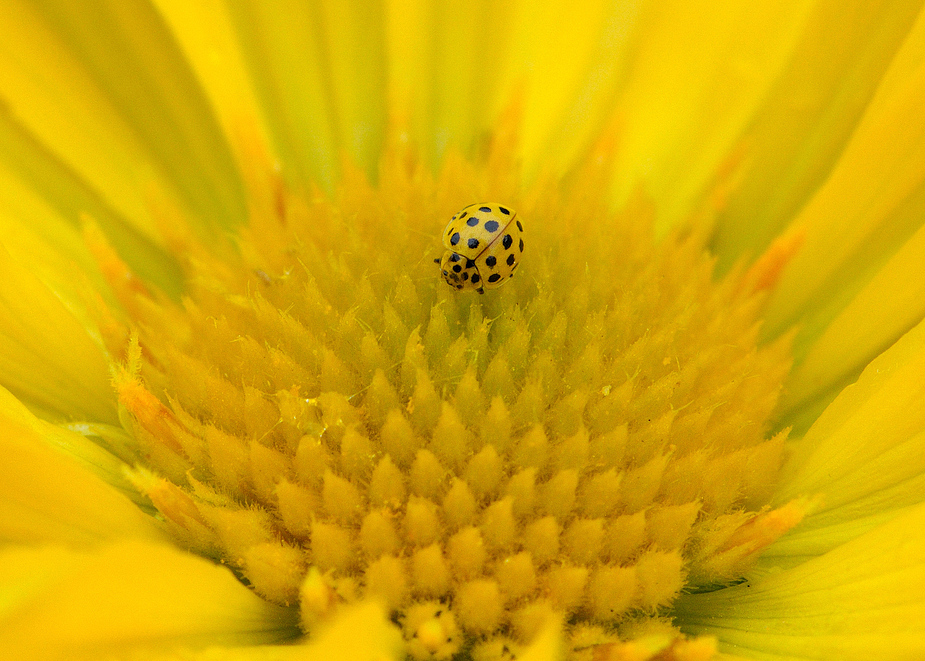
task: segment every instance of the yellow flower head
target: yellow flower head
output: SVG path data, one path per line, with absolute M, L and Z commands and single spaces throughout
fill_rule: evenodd
M 846 9 L 808 2 L 773 8 L 716 7 L 712 14 L 684 3 L 579 3 L 564 17 L 558 7 L 459 7 L 414 3 L 186 3 L 137 1 L 83 12 L 65 3 L 14 3 L 0 15 L 10 46 L 0 50 L 0 94 L 12 110 L 0 118 L 4 247 L 0 254 L 2 417 L 9 468 L 0 483 L 0 523 L 11 615 L 0 623 L 0 646 L 23 658 L 207 658 L 618 659 L 698 661 L 735 653 L 753 658 L 909 658 L 925 644 L 917 627 L 925 602 L 902 586 L 922 584 L 925 538 L 899 539 L 922 519 L 925 369 L 923 183 L 925 179 L 925 22 L 916 3 Z M 896 559 L 892 575 L 872 556 Z
M 616 641 L 620 627 L 645 630 L 660 619 L 684 585 L 718 585 L 738 578 L 760 550 L 801 518 L 800 505 L 767 512 L 787 433 L 769 436 L 769 418 L 789 366 L 788 341 L 756 346 L 762 285 L 772 274 L 759 269 L 716 280 L 700 235 L 688 233 L 653 241 L 649 208 L 641 202 L 614 216 L 594 194 L 604 172 L 592 165 L 561 191 L 548 181 L 522 190 L 506 156 L 515 146 L 499 140 L 481 164 L 450 157 L 436 180 L 397 151 L 384 156 L 377 187 L 350 175 L 332 200 L 295 195 L 274 179 L 251 198 L 273 200 L 240 232 L 239 254 L 215 256 L 201 243 L 188 244 L 187 296 L 176 304 L 140 290 L 104 245 L 96 248 L 129 315 L 126 325 L 109 325 L 110 354 L 122 357 L 114 382 L 136 445 L 134 483 L 149 497 L 181 544 L 236 568 L 258 594 L 280 605 L 298 605 L 306 632 L 335 615 L 342 604 L 380 598 L 401 625 L 413 657 L 446 658 L 467 647 L 524 646 L 549 619 L 564 618 L 579 648 Z M 530 249 L 521 254 L 523 267 L 509 283 L 484 295 L 446 286 L 433 262 L 445 221 L 469 199 L 508 199 L 525 223 Z

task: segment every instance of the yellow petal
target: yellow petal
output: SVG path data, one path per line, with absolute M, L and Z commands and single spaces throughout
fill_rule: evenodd
M 240 168 L 251 155 L 242 150 L 242 131 L 262 127 L 256 95 L 234 27 L 227 3 L 220 0 L 202 0 L 192 3 L 181 0 L 153 0 L 177 40 L 209 99 L 224 133 L 229 138 Z
M 316 181 L 330 187 L 337 178 L 340 157 L 346 154 L 371 172 L 378 160 L 385 124 L 384 34 L 381 7 L 376 3 L 330 1 L 317 3 L 290 0 L 286 2 L 229 2 L 233 22 L 242 44 L 274 142 L 274 148 L 285 166 L 300 184 Z
M 179 198 L 200 222 L 220 228 L 244 218 L 243 195 L 227 145 L 217 128 L 205 98 L 178 51 L 161 18 L 148 3 L 123 0 L 105 3 L 90 11 L 67 2 L 7 3 L 0 15 L 0 30 L 5 35 L 0 54 L 0 96 L 42 143 L 53 146 L 56 155 L 114 206 L 116 211 L 152 237 L 158 233 L 145 206 L 146 185 L 152 182 Z
M 658 225 L 663 230 L 687 215 L 719 167 L 788 62 L 800 40 L 812 8 L 812 2 L 743 3 L 732 1 L 711 2 L 707 11 L 701 4 L 677 0 L 647 3 L 639 15 L 631 63 L 614 114 L 619 130 L 615 169 L 614 192 L 617 204 L 625 203 L 640 185 L 658 202 Z
M 453 109 L 454 99 L 478 98 L 496 89 L 495 102 L 487 104 L 475 103 L 458 110 L 472 118 L 472 137 L 477 139 L 479 131 L 485 131 L 518 90 L 523 90 L 523 122 L 519 139 L 521 157 L 529 173 L 544 167 L 557 167 L 564 171 L 608 119 L 626 68 L 639 9 L 636 4 L 595 0 L 570 4 L 566 12 L 561 1 L 517 3 L 509 13 L 492 6 L 492 18 L 478 25 L 463 43 L 481 44 L 478 48 L 467 49 L 477 76 L 465 89 L 453 89 L 454 80 L 441 80 L 441 85 L 448 93 L 444 113 L 448 114 Z M 467 19 L 461 18 L 462 26 L 473 25 Z
M 798 362 L 837 314 L 863 289 L 896 251 L 919 229 L 925 204 L 921 191 L 925 178 L 925 115 L 921 112 L 925 99 L 925 12 L 919 18 L 887 72 L 864 117 L 827 181 L 794 220 L 789 231 L 804 233 L 804 243 L 784 271 L 769 303 L 764 334 L 771 338 L 798 322 L 801 328 L 794 349 Z M 840 368 L 833 365 L 824 377 L 831 381 L 845 376 Z
M 102 350 L 70 310 L 25 266 L 0 246 L 0 370 L 3 384 L 29 405 L 46 410 L 52 417 L 86 419 L 113 423 L 117 421 L 114 400 L 109 382 L 108 364 Z
M 412 144 L 420 151 L 425 163 L 436 165 L 449 143 L 469 149 L 477 133 L 476 127 L 483 127 L 496 89 L 495 83 L 511 44 L 505 36 L 510 26 L 510 8 L 501 3 L 494 6 L 482 0 L 455 0 L 443 3 L 434 3 L 427 0 L 392 0 L 385 3 L 387 39 L 389 112 L 408 125 Z
M 561 622 L 556 618 L 549 618 L 542 626 L 539 632 L 533 640 L 517 657 L 521 661 L 558 661 L 563 658 L 565 653 Z
M 380 661 L 405 659 L 399 631 L 388 620 L 382 609 L 372 602 L 344 609 L 327 629 L 302 644 L 288 645 L 260 645 L 232 647 L 212 646 L 203 650 L 185 650 L 180 653 L 173 651 L 135 651 L 131 657 L 132 661 Z
M 111 242 L 132 265 L 139 276 L 170 293 L 179 292 L 179 269 L 173 257 L 130 222 L 120 216 L 45 146 L 39 143 L 15 117 L 0 111 L 0 152 L 4 156 L 0 165 L 0 234 L 9 250 L 29 263 L 32 270 L 60 296 L 70 301 L 80 301 L 74 290 L 85 282 L 73 276 L 76 264 L 89 280 L 95 275 L 95 265 L 80 237 L 79 220 L 82 214 L 90 215 L 104 231 Z M 92 283 L 100 289 L 101 280 Z
M 59 426 L 37 417 L 8 391 L 0 387 L 0 423 L 9 429 L 21 429 L 45 445 L 56 448 L 70 455 L 86 468 L 120 490 L 131 491 L 130 497 L 138 496 L 125 473 L 126 464 L 136 459 L 133 448 L 135 442 L 123 429 L 105 425 L 80 422 Z
M 676 618 L 684 633 L 717 635 L 722 651 L 759 659 L 857 661 L 925 658 L 925 590 L 925 505 L 918 505 L 887 523 L 846 544 L 795 568 L 749 580 L 739 585 L 709 593 L 682 596 L 677 603 Z
M 4 157 L 0 167 L 0 234 L 5 248 L 29 265 L 30 271 L 67 301 L 80 301 L 77 291 L 80 285 L 89 282 L 95 269 L 92 258 L 83 243 L 76 222 L 76 213 L 71 222 L 53 202 L 48 200 L 42 186 L 33 180 L 25 170 L 38 169 L 41 156 L 37 154 L 22 154 L 27 151 L 26 136 L 4 114 L 0 113 L 0 151 Z M 75 267 L 87 274 L 87 280 L 82 283 L 74 276 Z M 53 174 L 56 184 L 65 173 L 60 171 Z M 91 283 L 96 289 L 103 285 L 102 279 Z
M 799 496 L 818 497 L 818 505 L 798 528 L 770 548 L 768 556 L 807 556 L 824 552 L 845 540 L 855 537 L 893 515 L 897 510 L 915 505 L 925 499 L 925 381 L 925 322 L 922 322 L 869 365 L 855 384 L 849 386 L 833 401 L 801 440 L 794 443 L 774 499 L 778 504 Z
M 788 385 L 780 406 L 784 416 L 800 425 L 803 420 L 814 419 L 819 411 L 848 381 L 852 379 L 886 346 L 925 317 L 925 228 L 920 228 L 844 307 L 809 348 L 807 354 L 788 379 Z
M 319 635 L 316 642 L 310 645 L 306 651 L 306 659 L 341 659 L 353 661 L 380 661 L 403 658 L 404 652 L 401 636 L 397 628 L 388 621 L 385 610 L 379 604 L 367 603 L 344 609 Z
M 715 246 L 722 271 L 745 253 L 762 251 L 803 205 L 829 173 L 865 111 L 891 61 L 910 30 L 922 4 L 917 0 L 879 3 L 839 0 L 816 3 L 785 65 L 756 112 L 736 140 L 736 148 L 741 149 L 741 177 L 719 215 Z
M 58 547 L 9 547 L 0 552 L 0 563 L 4 568 L 0 589 L 4 597 L 0 611 L 0 647 L 9 658 L 28 660 L 109 658 L 139 649 L 201 648 L 210 645 L 257 644 L 285 640 L 298 634 L 292 611 L 268 604 L 245 587 L 225 568 L 169 546 L 135 541 L 121 543 L 92 552 L 79 552 Z
M 154 519 L 144 513 L 105 479 L 118 484 L 124 479 L 118 472 L 122 463 L 76 433 L 57 428 L 35 418 L 18 404 L 6 390 L 0 390 L 0 456 L 4 457 L 0 465 L 0 539 L 25 543 L 61 543 L 80 546 L 123 537 L 158 539 L 162 537 Z

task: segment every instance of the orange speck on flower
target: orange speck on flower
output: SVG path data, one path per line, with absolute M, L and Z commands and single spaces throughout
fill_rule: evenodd
M 117 375 L 114 379 L 119 401 L 136 420 L 140 429 L 145 431 L 151 439 L 163 444 L 170 449 L 176 452 L 182 452 L 182 447 L 176 436 L 177 422 L 174 413 L 151 393 L 147 389 L 139 380 L 122 373 Z
M 81 218 L 85 243 L 94 256 L 103 274 L 122 304 L 132 309 L 132 305 L 138 295 L 149 295 L 149 290 L 142 279 L 138 278 L 131 269 L 106 240 L 105 235 L 90 217 L 83 214 Z
M 668 638 L 661 636 L 655 636 L 650 638 L 622 643 L 608 643 L 597 648 L 592 656 L 593 661 L 708 661 L 713 658 L 717 651 L 716 639 L 708 636 L 703 636 L 692 639 Z
M 811 507 L 811 502 L 801 499 L 792 501 L 778 508 L 758 514 L 734 528 L 722 544 L 712 553 L 710 558 L 704 562 L 700 571 L 706 576 L 710 576 L 715 580 L 730 579 L 741 575 L 762 550 L 800 522 Z
M 793 258 L 799 250 L 805 239 L 805 231 L 797 229 L 775 238 L 765 251 L 749 268 L 744 280 L 750 283 L 755 291 L 768 290 L 773 289 L 780 278 L 786 266 Z

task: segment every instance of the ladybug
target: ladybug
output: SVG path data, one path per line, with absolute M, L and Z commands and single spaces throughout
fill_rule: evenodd
M 498 204 L 478 203 L 466 207 L 451 218 L 444 231 L 442 238 L 446 251 L 441 259 L 433 260 L 440 265 L 442 278 L 452 287 L 458 290 L 474 290 L 481 294 L 487 289 L 498 288 L 510 279 L 517 267 L 524 248 L 523 228 L 515 210 Z

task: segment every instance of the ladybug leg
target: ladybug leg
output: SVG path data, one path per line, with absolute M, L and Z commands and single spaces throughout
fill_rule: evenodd
M 477 289 L 477 291 L 479 294 L 483 294 L 485 293 L 483 287 L 482 289 L 481 287 Z

